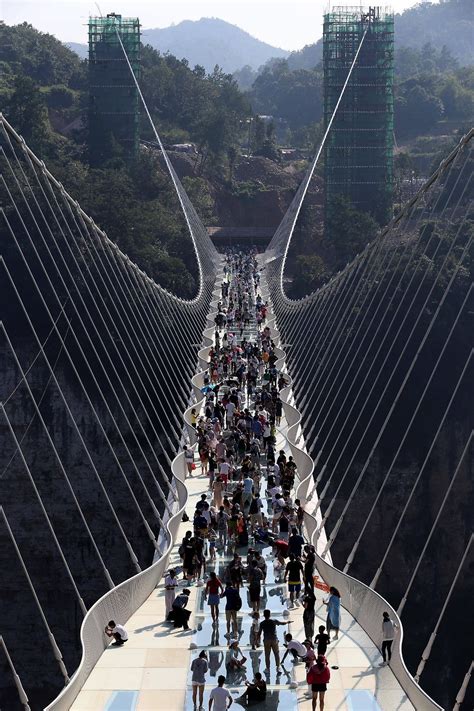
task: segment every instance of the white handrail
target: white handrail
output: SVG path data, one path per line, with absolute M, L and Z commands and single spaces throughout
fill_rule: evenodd
M 183 479 L 185 470 L 184 453 L 180 452 L 172 462 L 172 471 L 176 481 L 178 498 L 178 508 L 175 514 L 168 519 L 166 526 L 168 545 L 164 554 L 147 569 L 124 581 L 101 597 L 88 611 L 83 621 L 80 632 L 82 655 L 80 663 L 69 683 L 50 705 L 46 706 L 45 711 L 68 711 L 100 657 L 110 642 L 104 633 L 104 628 L 108 620 L 115 619 L 126 622 L 153 592 L 165 573 L 180 521 L 188 499 L 188 492 Z

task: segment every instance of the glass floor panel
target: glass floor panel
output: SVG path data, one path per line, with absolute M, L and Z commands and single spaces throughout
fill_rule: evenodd
M 232 551 L 226 551 L 225 555 L 218 553 L 215 561 L 207 560 L 206 565 L 206 572 L 207 574 L 212 571 L 216 572 L 218 576 L 224 584 L 225 578 L 225 570 L 232 558 Z M 271 548 L 267 547 L 263 548 L 254 546 L 256 549 L 261 551 L 267 566 L 266 584 L 272 584 L 280 582 L 283 578 L 283 573 L 279 576 L 279 571 L 275 571 L 273 563 L 273 557 L 271 554 Z M 237 551 L 241 557 L 245 568 L 246 566 L 247 549 L 241 549 L 237 548 Z M 208 579 L 206 575 L 204 579 Z
M 246 669 L 241 671 L 227 670 L 227 650 L 223 649 L 214 649 L 206 650 L 208 660 L 209 670 L 206 676 L 207 682 L 213 684 L 212 679 L 216 679 L 221 674 L 226 676 L 228 685 L 238 686 L 243 685 L 246 678 L 251 680 L 257 671 L 261 672 L 267 684 L 271 684 L 279 686 L 286 686 L 295 680 L 293 669 L 294 665 L 292 661 L 287 658 L 281 674 L 277 674 L 273 654 L 271 655 L 270 664 L 270 670 L 269 674 L 264 674 L 265 664 L 263 646 L 256 650 L 246 649 L 241 645 L 242 653 L 247 659 L 245 665 Z M 199 656 L 200 650 L 193 650 L 191 654 L 191 661 Z M 190 669 L 188 672 L 187 684 L 191 686 L 192 675 Z M 285 650 L 281 649 L 281 657 Z
M 281 616 L 285 606 L 285 602 L 288 596 L 287 585 L 265 585 L 261 587 L 260 610 L 270 609 L 274 615 Z M 197 599 L 196 614 L 203 614 L 210 615 L 210 607 L 204 596 L 204 587 L 198 592 Z M 242 607 L 239 614 L 249 614 L 252 608 L 251 607 L 248 588 L 244 586 L 240 591 L 242 602 Z M 219 607 L 220 615 L 224 615 L 226 600 L 222 599 Z M 302 607 L 298 615 L 301 617 L 302 611 Z M 261 613 L 261 619 L 263 619 L 262 611 Z
M 243 692 L 243 688 L 233 688 L 226 683 L 226 688 L 228 688 L 234 700 L 231 708 L 236 711 L 243 709 L 252 709 L 252 711 L 297 711 L 298 706 L 297 701 L 297 694 L 293 691 L 286 689 L 268 689 L 265 702 L 257 703 L 253 703 L 249 706 L 239 703 L 239 698 Z M 185 711 L 193 711 L 192 692 L 189 688 L 186 693 L 185 704 Z M 209 697 L 213 686 L 206 686 L 204 693 L 204 708 L 208 709 Z
M 200 648 L 214 647 L 218 646 L 226 648 L 228 645 L 228 639 L 225 635 L 226 631 L 226 624 L 225 615 L 222 611 L 219 617 L 218 625 L 213 626 L 211 617 L 196 615 L 195 620 L 196 633 L 192 637 L 192 641 Z M 240 646 L 249 646 L 249 641 L 252 618 L 247 614 L 242 615 L 239 611 L 237 620 L 238 626 L 238 636 Z M 279 625 L 277 628 L 277 636 L 280 643 L 280 647 L 285 651 L 283 647 L 284 635 L 288 630 L 287 625 Z M 275 615 L 275 618 L 285 622 L 287 620 L 280 615 Z

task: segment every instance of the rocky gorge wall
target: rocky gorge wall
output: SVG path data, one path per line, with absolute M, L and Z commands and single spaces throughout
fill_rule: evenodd
M 73 672 L 80 658 L 79 631 L 83 616 L 73 587 L 63 565 L 24 465 L 15 449 L 7 424 L 3 418 L 0 424 L 0 500 L 69 673 Z M 5 407 L 51 522 L 84 602 L 87 608 L 107 591 L 108 587 L 101 563 L 85 528 L 63 475 L 24 385 L 20 385 Z M 63 681 L 32 594 L 4 523 L 0 520 L 0 568 L 2 572 L 0 603 L 0 629 L 18 673 L 29 696 L 32 710 L 38 711 L 60 691 Z M 51 381 L 46 366 L 37 362 L 28 377 L 34 396 L 41 399 L 41 411 L 48 424 L 48 430 L 61 455 L 62 461 L 99 550 L 115 584 L 133 575 L 136 571 L 109 506 L 89 463 L 57 389 Z M 151 564 L 154 549 L 126 484 L 111 456 L 103 435 L 71 373 L 64 355 L 60 355 L 55 372 L 109 495 L 113 507 L 142 567 Z M 113 442 L 127 478 L 147 519 L 151 522 L 155 520 L 148 500 L 103 405 L 96 399 L 95 406 L 107 434 Z M 1 400 L 5 401 L 21 380 L 7 345 L 3 343 L 0 350 Z M 8 668 L 2 657 L 0 680 L 0 708 L 13 711 L 22 708 Z M 137 447 L 127 432 L 127 425 L 117 408 L 114 414 L 158 508 L 163 508 Z M 32 342 L 25 338 L 16 350 L 22 364 L 30 364 L 35 353 Z M 161 478 L 164 490 L 168 484 Z M 153 533 L 158 533 L 157 521 Z

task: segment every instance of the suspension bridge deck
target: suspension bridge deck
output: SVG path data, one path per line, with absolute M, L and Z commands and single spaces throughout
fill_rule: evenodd
M 192 632 L 174 630 L 163 621 L 165 613 L 164 590 L 162 584 L 125 624 L 129 635 L 128 643 L 122 648 L 107 647 L 72 707 L 72 711 L 192 711 L 189 675 L 190 660 L 203 648 L 208 651 L 211 673 L 207 680 L 204 699 L 206 710 L 210 691 L 217 683 L 217 676 L 225 671 L 225 621 L 221 612 L 218 646 L 211 646 L 212 632 L 208 608 L 201 603 L 202 587 L 191 586 L 190 609 L 194 610 L 190 621 Z M 379 668 L 380 653 L 368 636 L 347 612 L 342 609 L 340 639 L 330 645 L 327 656 L 331 668 L 331 679 L 325 699 L 325 711 L 407 711 L 413 709 L 389 667 Z M 288 676 L 282 675 L 280 684 L 275 684 L 275 668 L 271 667 L 268 702 L 254 708 L 290 711 L 311 711 L 311 700 L 306 698 L 305 668 L 303 664 L 294 665 L 287 662 Z M 187 513 L 192 516 L 194 505 L 203 491 L 207 491 L 204 477 L 194 476 L 186 481 L 190 495 Z M 266 605 L 277 611 L 281 620 L 283 586 L 269 582 Z M 289 628 L 296 639 L 304 639 L 301 608 L 295 608 L 289 616 L 293 621 Z M 242 652 L 248 656 L 248 629 L 250 619 L 246 605 L 239 614 L 239 623 L 245 631 L 241 643 Z M 322 602 L 322 595 L 318 594 L 315 625 L 325 624 L 325 608 Z M 263 651 L 260 647 L 256 652 L 250 652 L 255 671 L 263 667 Z M 181 563 L 175 544 L 170 562 L 170 567 Z M 234 699 L 241 695 L 244 687 L 229 687 Z M 180 540 L 190 525 L 182 523 L 176 540 Z M 290 689 L 288 683 L 295 680 L 299 683 L 298 689 Z M 197 643 L 198 651 L 188 649 L 191 642 Z M 249 666 L 248 677 L 253 676 Z
M 192 711 L 190 664 L 203 648 L 207 651 L 209 664 L 204 697 L 204 709 L 208 708 L 210 690 L 216 686 L 218 674 L 226 674 L 226 654 L 225 619 L 221 611 L 218 628 L 212 628 L 210 609 L 203 599 L 203 587 L 186 584 L 191 590 L 189 608 L 193 613 L 190 619 L 191 631 L 175 630 L 165 621 L 164 587 L 163 582 L 129 620 L 121 620 L 130 635 L 124 647 L 109 646 L 103 653 L 72 706 L 72 711 Z M 381 660 L 379 649 L 349 613 L 342 608 L 340 638 L 329 646 L 327 656 L 332 673 L 325 699 L 325 711 L 408 711 L 414 708 L 389 667 L 378 667 Z M 312 702 L 307 696 L 306 672 L 304 663 L 294 664 L 287 659 L 282 676 L 277 676 L 274 663 L 267 678 L 267 701 L 250 707 L 263 710 L 310 711 Z M 261 601 L 261 609 L 268 607 L 276 619 L 287 619 L 287 586 L 276 577 L 271 564 L 271 547 L 261 551 L 267 559 L 268 575 Z M 241 648 L 247 659 L 247 676 L 250 680 L 256 671 L 264 667 L 262 646 L 252 651 L 249 644 L 250 610 L 244 593 L 242 608 L 238 614 Z M 202 475 L 198 464 L 195 474 L 186 480 L 189 496 L 186 511 L 191 520 L 201 493 L 208 493 L 207 477 Z M 290 630 L 296 640 L 305 638 L 301 606 L 289 610 Z M 180 523 L 168 566 L 180 569 L 179 544 L 186 531 L 190 529 L 190 523 Z M 325 624 L 326 614 L 322 599 L 325 594 L 317 591 L 315 626 Z M 227 684 L 234 700 L 233 709 L 242 708 L 238 700 L 245 688 L 242 677 L 237 684 Z M 276 447 L 287 449 L 286 434 L 288 426 L 283 416 Z M 230 558 L 218 551 L 215 570 L 219 573 Z M 279 627 L 278 631 L 281 648 L 286 627 Z

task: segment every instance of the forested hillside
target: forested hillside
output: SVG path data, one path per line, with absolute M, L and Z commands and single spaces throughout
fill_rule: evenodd
M 185 296 L 193 294 L 195 286 L 193 249 L 183 247 L 189 238 L 184 223 L 179 223 L 180 212 L 167 175 L 161 170 L 157 156 L 152 151 L 142 151 L 133 165 L 126 165 L 118 151 L 99 169 L 89 169 L 87 146 L 87 63 L 51 35 L 41 33 L 25 23 L 11 27 L 0 24 L 0 108 L 15 128 L 46 163 L 50 169 L 110 237 L 164 286 Z M 194 141 L 199 146 L 201 158 L 210 172 L 227 160 L 227 153 L 233 147 L 242 127 L 241 120 L 250 113 L 250 108 L 231 76 L 217 69 L 209 76 L 200 65 L 191 70 L 186 61 L 181 61 L 170 55 L 163 56 L 150 47 L 143 47 L 141 84 L 154 121 L 166 142 Z M 142 115 L 142 137 L 152 139 L 153 133 Z M 195 183 L 190 186 L 196 191 L 200 186 Z
M 189 67 L 188 62 L 143 46 L 140 82 L 154 121 L 166 144 L 194 141 L 199 152 L 192 157 L 174 153 L 173 160 L 195 205 L 207 224 L 277 228 L 310 156 L 322 135 L 322 65 L 311 66 L 311 47 L 269 63 L 255 80 L 250 91 L 243 95 L 232 77 L 217 68 L 209 75 L 202 66 Z M 96 221 L 136 261 L 166 287 L 188 297 L 195 291 L 194 258 L 185 225 L 176 218 L 180 213 L 168 180 L 154 151 L 143 149 L 133 165 L 126 165 L 118 151 L 99 169 L 89 169 L 87 149 L 87 63 L 50 35 L 40 33 L 26 23 L 15 27 L 0 26 L 0 106 L 10 121 Z M 397 48 L 395 60 L 395 134 L 397 145 L 395 160 L 395 200 L 400 205 L 419 184 L 474 119 L 474 66 L 462 67 L 446 47 L 427 45 L 421 49 Z M 306 207 L 293 243 L 288 265 L 294 277 L 294 296 L 300 296 L 325 280 L 330 269 L 338 267 L 357 250 L 366 236 L 355 232 L 372 232 L 377 228 L 345 204 L 337 230 L 351 236 L 335 250 L 336 238 L 329 250 L 322 240 L 321 185 L 314 183 L 316 200 Z M 291 163 L 283 163 L 277 148 L 278 143 L 306 150 Z M 142 118 L 141 137 L 153 140 L 149 124 Z M 275 116 L 279 122 L 263 123 L 255 114 Z
M 413 154 L 414 168 L 421 174 L 429 173 L 431 158 L 441 150 L 446 150 L 448 141 L 443 138 L 474 122 L 474 58 L 473 47 L 474 27 L 473 6 L 469 0 L 450 0 L 439 4 L 425 2 L 395 16 L 395 134 L 399 145 L 409 144 Z M 288 123 L 289 141 L 294 145 L 312 147 L 315 134 L 314 125 L 322 118 L 322 39 L 292 54 L 286 59 L 273 58 L 256 73 L 245 67 L 234 75 L 240 84 L 246 90 L 255 111 L 280 117 Z M 425 140 L 415 140 L 436 135 L 437 148 Z

